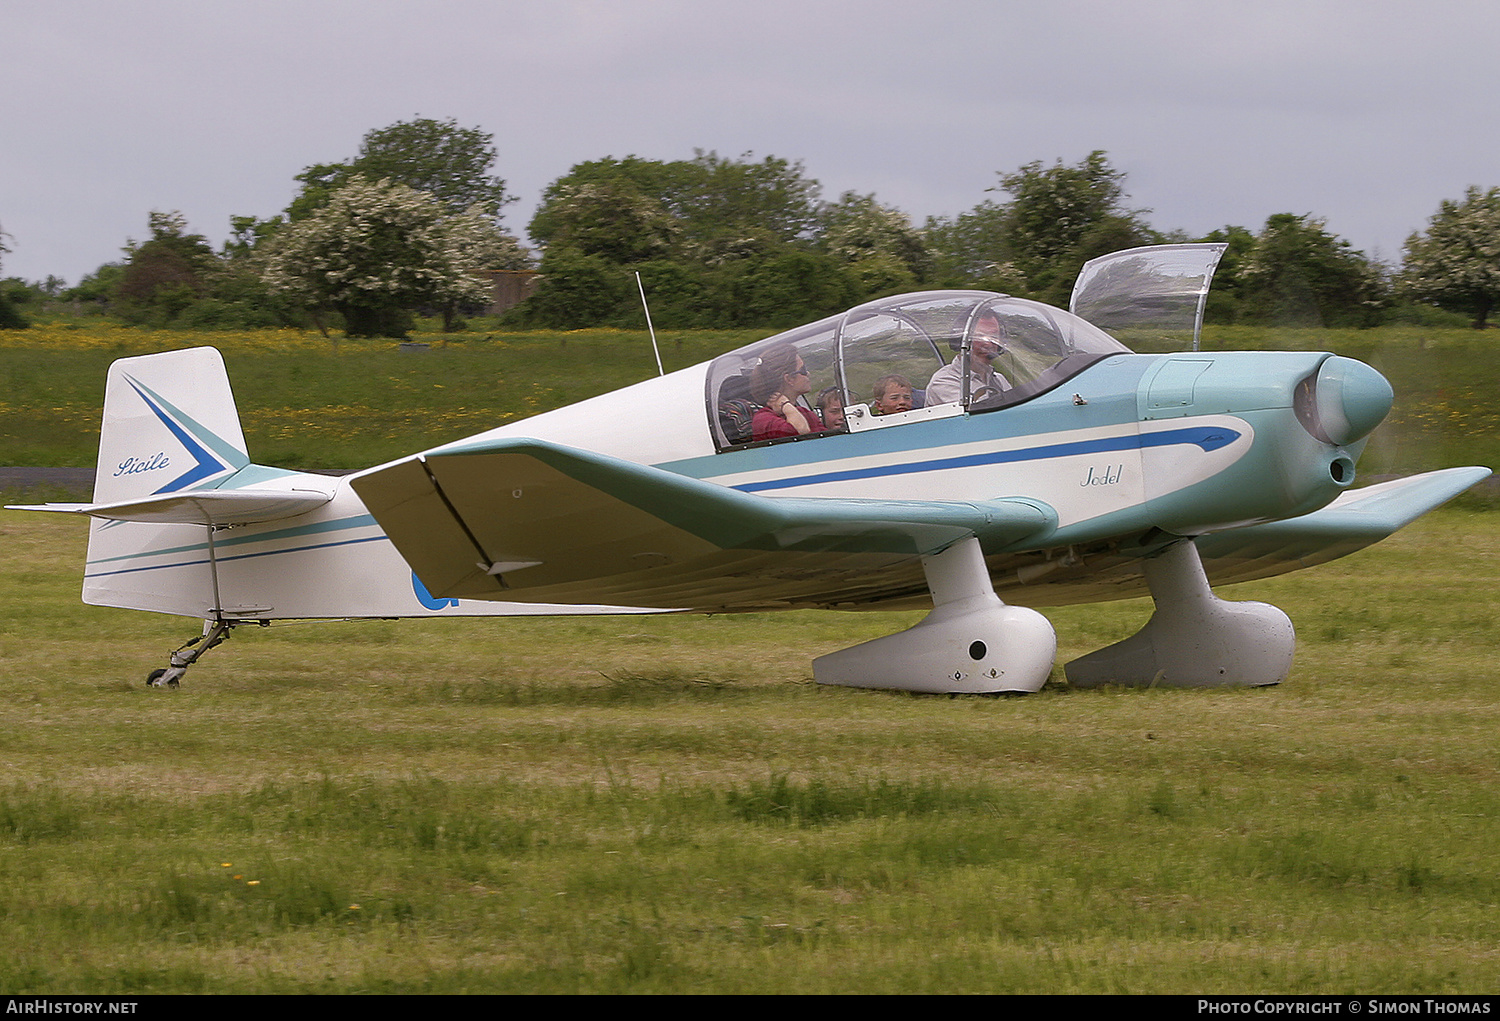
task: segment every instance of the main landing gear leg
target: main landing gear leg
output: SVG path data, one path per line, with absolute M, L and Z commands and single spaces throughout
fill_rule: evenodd
M 226 639 L 236 622 L 222 620 L 205 621 L 204 632 L 170 654 L 168 667 L 156 669 L 149 674 L 147 680 L 148 687 L 163 687 L 176 688 L 189 667 L 205 653 Z
M 927 617 L 907 631 L 877 639 L 814 659 L 814 674 L 818 683 L 868 688 L 887 688 L 936 693 L 1036 692 L 1048 679 L 1056 651 L 1056 635 L 1046 618 L 1030 608 L 1006 605 L 995 594 L 978 540 L 970 538 L 921 560 L 935 607 Z
M 1295 646 L 1295 633 L 1290 619 L 1280 609 L 1265 603 L 1223 601 L 1211 592 L 1196 545 L 1191 540 L 1177 543 L 1144 564 L 1144 572 L 1155 606 L 1154 614 L 1137 635 L 1068 663 L 1065 669 L 1069 683 L 1080 688 L 1104 685 L 1147 686 L 1155 683 L 1181 687 L 1258 686 L 1277 684 L 1289 675 Z

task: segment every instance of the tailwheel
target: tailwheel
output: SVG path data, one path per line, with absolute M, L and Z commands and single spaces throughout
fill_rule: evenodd
M 225 640 L 237 622 L 224 620 L 206 620 L 203 634 L 191 640 L 170 654 L 168 667 L 153 670 L 147 677 L 147 686 L 154 688 L 177 688 L 183 675 L 202 655 Z

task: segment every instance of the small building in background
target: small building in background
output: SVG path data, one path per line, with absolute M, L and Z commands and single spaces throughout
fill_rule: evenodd
M 523 301 L 535 291 L 541 274 L 533 270 L 489 270 L 493 286 L 493 301 L 486 309 L 486 314 L 501 314 Z

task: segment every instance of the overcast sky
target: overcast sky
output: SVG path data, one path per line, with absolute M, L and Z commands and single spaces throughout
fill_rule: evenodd
M 1131 207 L 1149 208 L 1155 228 L 1200 234 L 1228 223 L 1258 228 L 1274 212 L 1312 213 L 1366 254 L 1394 262 L 1408 233 L 1423 228 L 1441 200 L 1500 183 L 1500 9 L 1495 0 L 1097 0 L 232 0 L 0 0 L 0 225 L 10 249 L 0 273 L 38 281 L 51 273 L 74 283 L 144 235 L 150 210 L 181 210 L 193 231 L 221 243 L 232 215 L 272 216 L 288 205 L 303 167 L 353 157 L 366 131 L 422 115 L 492 132 L 500 154 L 495 171 L 520 199 L 506 209 L 506 227 L 522 235 L 542 189 L 577 162 L 604 157 L 690 158 L 695 148 L 798 159 L 831 200 L 847 189 L 873 193 L 920 221 L 973 208 L 1003 173 L 1033 161 L 1074 163 L 1098 148 L 1126 175 Z

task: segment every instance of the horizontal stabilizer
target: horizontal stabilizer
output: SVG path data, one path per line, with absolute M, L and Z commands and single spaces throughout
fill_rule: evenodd
M 229 490 L 190 490 L 112 503 L 52 503 L 40 505 L 14 506 L 9 509 L 70 513 L 111 520 L 159 523 L 190 523 L 221 526 L 263 522 L 298 516 L 328 502 L 332 494 L 303 490 L 279 491 Z
M 1381 540 L 1491 475 L 1490 468 L 1463 466 L 1390 481 L 1344 493 L 1326 508 L 1300 517 L 1200 536 L 1195 540 L 1213 583 L 1220 584 L 1266 577 L 1335 560 Z
M 1004 545 L 1049 532 L 1056 522 L 1051 509 L 1033 501 L 956 502 L 776 498 L 749 494 L 645 465 L 533 439 L 513 439 L 443 448 L 352 477 L 351 486 L 434 596 L 501 599 L 540 598 L 542 589 L 573 599 L 588 595 L 592 579 L 616 579 L 606 588 L 609 602 L 686 607 L 717 605 L 759 584 L 787 599 L 822 600 L 841 585 L 831 567 L 820 576 L 820 563 L 857 573 L 940 550 L 967 536 L 978 535 L 988 545 Z

